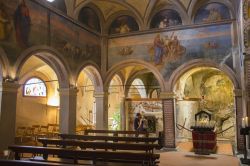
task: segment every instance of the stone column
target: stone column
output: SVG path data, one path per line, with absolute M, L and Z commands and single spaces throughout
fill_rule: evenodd
M 78 89 L 74 87 L 70 87 L 72 88 L 65 88 L 59 89 L 60 98 L 60 102 L 59 125 L 60 133 L 69 134 L 75 134 L 76 126 L 76 117 L 77 99 L 77 95 Z
M 104 76 L 105 76 L 106 73 L 108 68 L 108 35 L 103 35 L 101 38 L 101 75 Z
M 108 97 L 107 93 L 101 92 L 95 92 L 94 94 L 96 105 L 96 129 L 101 130 L 107 130 L 108 128 L 108 112 L 106 108 L 106 103 L 108 100 L 107 96 Z
M 123 96 L 125 95 L 121 96 L 120 101 L 120 111 L 121 119 L 120 117 L 121 121 L 121 130 L 126 130 L 126 114 L 125 110 L 126 112 L 125 107 L 125 96 Z
M 16 112 L 17 94 L 19 86 L 17 83 L 7 82 L 3 82 L 5 83 L 0 84 L 0 151 L 7 149 L 9 145 L 13 145 L 15 140 L 15 134 L 16 116 Z
M 160 95 L 161 100 L 162 98 L 163 108 L 163 126 L 164 134 L 163 132 L 164 140 L 164 146 L 167 148 L 174 148 L 176 147 L 175 136 L 175 94 L 172 92 L 162 92 Z
M 242 94 L 242 90 L 240 89 L 235 89 L 234 91 L 235 97 L 236 119 L 236 134 L 235 132 L 237 139 L 237 149 L 238 151 L 242 151 L 244 148 L 244 139 L 242 135 L 240 135 L 240 131 L 242 119 L 245 115 L 244 116 L 243 109 L 243 105 Z

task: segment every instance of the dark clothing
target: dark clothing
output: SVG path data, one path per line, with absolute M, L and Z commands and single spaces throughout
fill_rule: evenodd
M 16 37 L 17 43 L 18 43 L 20 47 L 24 48 L 28 47 L 28 42 L 30 30 L 31 21 L 29 13 L 29 10 L 24 1 L 22 1 L 22 3 L 18 5 L 18 6 L 14 14 L 14 24 L 16 32 Z
M 143 131 L 143 121 L 141 122 L 141 126 L 140 124 L 140 120 L 137 116 L 134 121 L 134 130 L 137 131 Z

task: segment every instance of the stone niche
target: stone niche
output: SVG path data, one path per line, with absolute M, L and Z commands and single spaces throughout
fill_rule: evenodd
M 152 132 L 158 132 L 163 131 L 163 114 L 162 101 L 157 99 L 126 99 L 125 106 L 126 106 L 126 110 L 127 122 L 126 121 L 127 126 L 126 126 L 128 130 L 134 130 L 133 125 L 136 114 L 136 113 L 140 113 L 145 117 L 147 124 L 147 131 Z

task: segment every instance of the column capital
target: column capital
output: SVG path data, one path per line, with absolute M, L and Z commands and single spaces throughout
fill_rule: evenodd
M 175 99 L 176 98 L 176 94 L 173 92 L 161 92 L 160 94 L 160 98 L 163 99 Z
M 20 86 L 18 83 L 14 82 L 2 82 L 0 85 L 0 91 L 3 92 L 10 92 L 17 93 L 18 89 Z
M 108 96 L 108 92 L 94 92 L 94 97 L 97 98 L 104 98 L 107 94 Z
M 59 94 L 63 96 L 74 96 L 75 95 L 76 97 L 78 90 L 76 87 L 71 87 L 69 88 L 62 88 L 58 89 Z
M 237 97 L 242 97 L 243 96 L 243 92 L 242 89 L 234 89 L 234 96 Z

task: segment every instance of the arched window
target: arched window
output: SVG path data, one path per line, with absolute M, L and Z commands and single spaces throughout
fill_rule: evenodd
M 25 96 L 42 97 L 46 97 L 47 95 L 47 89 L 45 83 L 40 79 L 36 77 L 33 77 L 31 78 L 25 82 L 23 90 L 24 97 Z

